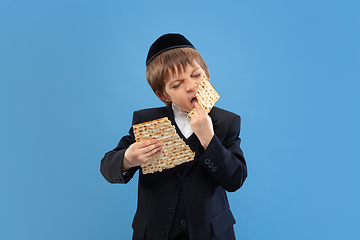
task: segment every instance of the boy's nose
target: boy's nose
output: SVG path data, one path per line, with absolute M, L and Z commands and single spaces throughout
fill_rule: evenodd
M 189 80 L 188 81 L 186 88 L 187 91 L 193 91 L 198 87 L 198 83 L 195 82 L 197 81 Z

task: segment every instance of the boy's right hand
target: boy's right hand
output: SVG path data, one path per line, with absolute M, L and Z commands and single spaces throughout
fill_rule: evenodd
M 152 140 L 147 140 L 133 143 L 129 147 L 125 152 L 123 161 L 122 170 L 125 171 L 133 167 L 141 165 L 147 162 L 153 157 L 161 152 L 162 147 L 160 142 L 155 139 L 150 139 Z

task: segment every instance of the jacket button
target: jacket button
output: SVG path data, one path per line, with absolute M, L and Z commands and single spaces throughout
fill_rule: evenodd
M 175 208 L 173 207 L 169 207 L 168 210 L 170 214 L 173 214 L 175 212 Z
M 166 238 L 167 236 L 168 238 L 168 231 L 162 231 L 161 235 L 162 233 L 162 237 Z
M 211 168 L 215 165 L 213 163 L 209 163 L 208 166 L 210 168 Z
M 117 183 L 121 183 L 123 181 L 119 178 L 114 178 L 114 181 Z
M 217 171 L 217 167 L 215 165 L 211 170 L 213 171 L 211 172 L 216 172 Z
M 210 163 L 210 159 L 205 159 L 205 164 L 209 164 Z
M 180 183 L 175 183 L 175 190 L 178 190 L 180 187 Z
M 181 222 L 180 222 L 182 226 L 185 226 L 186 225 L 186 221 L 185 220 L 181 220 Z

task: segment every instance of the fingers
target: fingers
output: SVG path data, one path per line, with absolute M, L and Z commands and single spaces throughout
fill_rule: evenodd
M 207 114 L 205 110 L 202 106 L 201 104 L 197 103 L 196 102 L 194 114 L 193 116 L 195 116 L 195 118 L 200 115 L 202 115 Z
M 155 139 L 150 139 L 152 140 L 147 140 L 138 142 L 138 149 L 140 156 L 141 154 L 143 158 L 147 160 L 149 158 L 161 151 L 162 147 L 161 143 Z
M 124 156 L 123 169 L 124 170 L 128 169 L 132 167 L 141 165 L 147 162 L 153 157 L 161 152 L 162 146 L 160 142 L 155 139 L 150 139 L 152 140 L 147 140 L 133 143 L 125 152 Z
M 191 119 L 190 124 L 194 133 L 195 133 L 204 149 L 206 149 L 210 142 L 214 134 L 214 132 L 211 117 L 207 114 L 205 110 L 200 104 L 196 104 L 194 113 Z
M 159 141 L 155 140 L 146 140 L 150 142 L 150 144 L 142 148 L 142 150 L 143 154 L 147 157 L 151 157 L 155 154 L 161 151 L 162 147 L 161 143 Z
M 137 142 L 138 148 L 145 148 L 149 146 L 157 143 L 158 141 L 155 139 L 149 139 L 151 140 L 146 140 Z
M 201 114 L 205 113 L 206 115 L 206 111 L 205 110 L 201 104 L 197 103 L 196 106 L 196 108 L 200 114 Z

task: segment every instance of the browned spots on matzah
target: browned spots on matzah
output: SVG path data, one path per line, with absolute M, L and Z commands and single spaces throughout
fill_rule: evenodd
M 220 97 L 220 96 L 216 91 L 209 81 L 205 76 L 202 76 L 202 81 L 199 85 L 199 88 L 197 93 L 196 96 L 197 99 L 199 104 L 204 108 L 207 113 L 209 113 L 212 108 Z M 189 118 L 191 118 L 194 110 L 192 110 L 188 115 Z
M 162 145 L 162 150 L 160 154 L 156 156 L 145 164 L 141 165 L 143 174 L 152 173 L 166 169 L 172 168 L 182 163 L 192 161 L 194 158 L 194 154 L 191 150 L 189 146 L 185 144 L 176 132 L 175 128 L 168 119 L 167 117 L 166 117 L 139 124 L 133 125 L 133 129 L 136 141 L 139 141 L 151 139 L 157 139 Z

